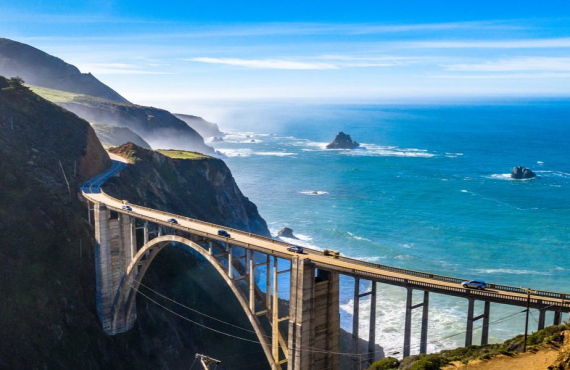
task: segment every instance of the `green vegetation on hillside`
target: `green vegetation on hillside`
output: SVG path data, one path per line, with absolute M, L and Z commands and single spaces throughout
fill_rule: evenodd
M 387 358 L 373 363 L 368 370 L 384 370 L 395 369 L 418 370 L 436 370 L 452 362 L 459 361 L 465 363 L 476 359 L 487 360 L 500 354 L 511 356 L 523 351 L 524 339 L 524 335 L 519 335 L 500 344 L 491 344 L 483 346 L 474 346 L 462 347 L 431 354 L 410 356 L 405 358 L 401 361 L 391 358 Z M 551 326 L 536 332 L 528 336 L 527 341 L 527 351 L 534 351 L 538 346 L 546 344 L 560 344 L 563 340 L 563 336 L 562 331 L 570 329 L 570 323 L 557 326 Z
M 57 104 L 61 103 L 80 102 L 98 101 L 105 102 L 108 100 L 101 98 L 83 94 L 70 92 L 38 86 L 31 85 L 27 85 L 33 92 L 47 100 Z M 126 103 L 113 102 L 113 104 L 122 105 L 126 105 Z
M 156 151 L 168 157 L 175 159 L 191 159 L 189 160 L 197 159 L 210 158 L 212 157 L 200 153 L 188 151 L 178 150 L 167 150 L 161 149 Z

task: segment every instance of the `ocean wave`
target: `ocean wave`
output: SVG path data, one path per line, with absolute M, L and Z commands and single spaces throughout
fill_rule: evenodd
M 534 171 L 534 172 L 541 175 L 541 176 L 550 177 L 555 177 L 570 178 L 570 173 L 565 172 L 561 171 L 553 170 L 538 170 Z
M 400 148 L 396 146 L 383 146 L 372 144 L 367 144 L 363 143 L 361 148 L 353 150 L 340 150 L 340 153 L 345 155 L 362 156 L 372 156 L 395 157 L 403 157 L 426 158 L 431 158 L 436 156 L 436 154 L 432 153 L 425 149 L 411 148 Z
M 347 232 L 347 233 L 351 238 L 362 241 L 371 241 L 370 239 L 363 237 L 357 235 L 350 232 Z
M 456 153 L 450 152 L 446 152 L 445 155 L 446 157 L 451 158 L 455 158 L 461 156 L 463 156 L 463 153 L 458 152 Z
M 503 174 L 493 174 L 487 177 L 494 179 L 507 180 L 513 180 L 510 173 L 507 173 Z
M 542 272 L 530 270 L 522 269 L 507 269 L 499 268 L 497 269 L 480 269 L 474 270 L 478 273 L 485 274 L 502 274 L 525 275 L 530 274 L 535 275 L 543 275 L 547 276 L 552 274 L 548 272 Z
M 286 152 L 255 152 L 252 154 L 256 155 L 265 156 L 275 156 L 279 157 L 294 156 L 295 154 L 296 153 Z
M 317 196 L 329 194 L 329 192 L 320 190 L 304 190 L 298 192 L 301 194 L 313 196 Z

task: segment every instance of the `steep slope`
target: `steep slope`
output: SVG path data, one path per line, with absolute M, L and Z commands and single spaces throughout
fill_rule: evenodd
M 217 124 L 207 121 L 201 117 L 192 115 L 175 113 L 174 115 L 185 122 L 191 127 L 199 133 L 203 138 L 214 137 L 222 136 L 223 134 L 220 130 Z
M 31 86 L 30 88 L 37 94 L 75 113 L 79 116 L 91 122 L 95 122 L 118 127 L 127 127 L 154 148 L 173 148 L 198 151 L 204 153 L 214 153 L 213 149 L 205 144 L 202 136 L 184 122 L 176 117 L 166 110 L 127 103 L 119 103 L 100 98 L 53 89 Z
M 92 127 L 93 127 L 97 136 L 103 145 L 108 146 L 119 146 L 125 143 L 132 142 L 139 146 L 147 149 L 151 148 L 149 144 L 143 139 L 138 135 L 131 131 L 129 128 L 106 125 L 104 124 L 92 123 Z
M 259 214 L 255 205 L 242 194 L 228 168 L 222 160 L 202 155 L 183 152 L 165 151 L 161 153 L 141 148 L 131 143 L 110 150 L 112 152 L 132 159 L 134 164 L 126 167 L 117 178 L 111 179 L 105 188 L 110 194 L 122 199 L 128 199 L 133 202 L 171 212 L 263 235 L 270 236 L 266 223 Z M 153 185 L 148 188 L 139 187 L 139 182 Z
M 66 91 L 89 95 L 128 104 L 128 101 L 111 88 L 101 82 L 90 73 L 82 73 L 74 66 L 29 45 L 4 38 L 0 38 L 0 75 L 11 77 L 19 76 L 27 83 Z

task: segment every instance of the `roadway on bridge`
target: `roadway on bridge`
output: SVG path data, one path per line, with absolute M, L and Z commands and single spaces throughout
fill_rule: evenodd
M 425 284 L 441 290 L 449 290 L 452 295 L 471 295 L 476 299 L 486 300 L 486 294 L 496 293 L 513 302 L 503 302 L 509 304 L 524 305 L 528 297 L 527 293 L 501 289 L 486 289 L 482 291 L 473 291 L 462 287 L 460 282 L 444 281 L 442 276 L 436 275 L 432 278 L 409 273 L 394 271 L 379 265 L 344 257 L 337 258 L 323 255 L 322 251 L 306 248 L 304 254 L 297 254 L 286 249 L 292 245 L 280 241 L 233 229 L 200 221 L 182 216 L 148 208 L 129 203 L 132 211 L 123 210 L 123 201 L 113 198 L 100 190 L 101 185 L 109 178 L 121 170 L 126 164 L 117 160 L 113 160 L 113 166 L 108 170 L 88 181 L 81 189 L 85 198 L 95 203 L 103 203 L 109 208 L 118 212 L 127 213 L 131 216 L 211 239 L 228 242 L 233 245 L 241 246 L 287 259 L 308 259 L 323 268 L 344 274 L 365 277 L 381 276 L 389 279 L 404 279 L 417 285 Z M 555 304 L 565 312 L 570 311 L 570 302 L 564 300 L 565 294 L 552 292 L 552 296 L 530 294 L 531 299 L 546 301 L 550 304 Z M 230 234 L 231 238 L 225 238 L 218 235 L 219 229 L 226 229 Z M 179 223 L 175 224 L 169 222 L 173 217 Z M 514 290 L 521 288 L 502 286 Z M 427 276 L 429 273 L 419 273 Z M 432 291 L 435 289 L 425 288 Z M 448 278 L 454 280 L 459 280 L 454 278 Z

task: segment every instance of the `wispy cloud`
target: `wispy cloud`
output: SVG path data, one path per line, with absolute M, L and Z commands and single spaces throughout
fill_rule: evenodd
M 265 59 L 220 58 L 208 57 L 198 57 L 185 59 L 186 61 L 213 64 L 218 64 L 243 67 L 247 68 L 264 69 L 299 70 L 329 70 L 345 68 L 389 67 L 407 64 L 414 62 L 419 58 L 391 56 L 369 57 L 359 57 L 344 55 L 322 55 L 315 57 L 309 57 L 293 59 L 292 58 L 284 59 L 273 58 Z
M 87 64 L 79 64 L 78 66 L 81 71 L 104 75 L 163 75 L 170 74 L 169 72 L 152 70 L 137 65 L 124 63 L 89 63 Z
M 413 48 L 439 48 L 444 49 L 451 48 L 455 49 L 470 48 L 481 48 L 494 49 L 498 48 L 503 49 L 520 49 L 543 48 L 570 48 L 570 38 L 546 38 L 544 39 L 524 39 L 502 40 L 475 40 L 453 41 L 423 41 L 405 42 L 401 43 L 401 46 Z
M 297 70 L 323 70 L 338 69 L 335 65 L 329 63 L 315 62 L 306 62 L 283 59 L 251 59 L 229 58 L 196 57 L 194 58 L 186 59 L 187 61 L 214 64 L 218 64 L 244 67 L 248 68 L 265 69 Z
M 477 80 L 529 80 L 533 79 L 537 80 L 552 79 L 570 79 L 570 73 L 558 72 L 560 73 L 511 73 L 489 74 L 488 73 L 482 74 L 438 74 L 430 75 L 427 77 L 434 78 L 456 80 L 460 79 Z
M 445 69 L 452 71 L 488 72 L 506 72 L 529 71 L 538 71 L 551 72 L 570 71 L 570 57 L 520 57 L 516 58 L 502 59 L 490 61 L 486 61 L 482 63 L 462 64 L 456 64 L 446 65 Z

